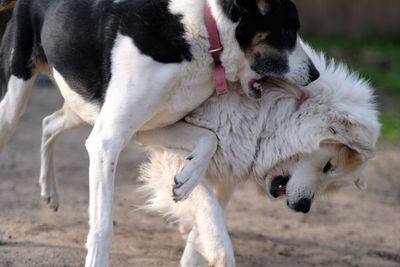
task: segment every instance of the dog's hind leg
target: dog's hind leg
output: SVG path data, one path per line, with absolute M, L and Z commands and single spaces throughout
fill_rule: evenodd
M 207 261 L 206 260 L 196 249 L 196 245 L 198 237 L 198 233 L 196 227 L 193 227 L 188 236 L 187 239 L 184 251 L 180 261 L 180 265 L 183 267 L 207 267 L 208 265 Z
M 194 224 L 187 240 L 187 246 L 181 260 L 181 266 L 191 266 L 192 261 L 189 256 L 191 255 L 196 257 L 200 260 L 196 251 L 201 254 L 209 265 L 216 267 L 231 267 L 235 266 L 234 254 L 232 245 L 226 226 L 224 218 L 224 213 L 222 208 L 219 204 L 216 196 L 206 181 L 203 182 L 197 186 L 186 202 L 181 203 L 178 205 L 189 205 L 194 212 Z
M 41 187 L 41 196 L 49 205 L 52 210 L 57 211 L 59 206 L 59 202 L 57 190 L 57 181 L 55 171 L 54 154 L 54 150 L 58 137 L 65 131 L 77 127 L 83 123 L 80 117 L 74 112 L 70 108 L 65 102 L 63 108 L 44 118 L 42 124 L 41 158 L 41 165 L 39 182 Z

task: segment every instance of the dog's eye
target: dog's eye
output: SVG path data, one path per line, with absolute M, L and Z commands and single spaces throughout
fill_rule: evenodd
M 324 167 L 323 169 L 323 173 L 325 173 L 325 174 L 332 170 L 333 168 L 333 167 L 330 161 L 328 161 Z
M 266 39 L 268 35 L 268 34 L 264 32 L 259 32 L 261 33 L 257 33 L 257 35 L 255 37 L 253 42 L 255 43 L 253 44 L 259 44 L 266 40 Z

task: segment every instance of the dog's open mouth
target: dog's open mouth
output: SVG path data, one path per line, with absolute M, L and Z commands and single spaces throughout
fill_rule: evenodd
M 277 176 L 272 179 L 269 190 L 271 195 L 275 198 L 277 198 L 281 196 L 286 194 L 286 187 L 288 182 L 290 178 L 289 176 Z
M 257 99 L 261 98 L 262 94 L 262 87 L 263 79 L 254 79 L 249 82 L 249 86 L 252 96 L 253 96 Z

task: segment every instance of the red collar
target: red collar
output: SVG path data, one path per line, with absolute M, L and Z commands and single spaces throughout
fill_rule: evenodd
M 205 0 L 205 25 L 208 33 L 210 46 L 209 51 L 214 60 L 213 73 L 213 78 L 217 94 L 220 95 L 227 93 L 228 88 L 225 76 L 225 69 L 222 65 L 220 58 L 221 53 L 223 49 L 223 47 L 220 41 L 219 35 L 217 27 L 216 22 L 211 12 L 210 3 L 209 5 L 209 0 Z

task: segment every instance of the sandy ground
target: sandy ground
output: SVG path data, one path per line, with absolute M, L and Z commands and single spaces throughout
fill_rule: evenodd
M 348 188 L 337 193 L 320 199 L 309 215 L 301 215 L 293 212 L 286 207 L 285 201 L 272 201 L 258 194 L 252 186 L 247 184 L 240 187 L 229 206 L 226 215 L 235 250 L 238 266 L 400 266 L 400 177 L 398 169 L 400 165 L 400 147 L 380 145 L 377 155 L 368 170 L 369 190 L 363 194 L 352 188 Z M 71 131 L 62 138 L 57 150 L 57 159 L 61 206 L 57 213 L 52 212 L 41 200 L 38 187 L 41 119 L 62 104 L 57 91 L 50 89 L 37 89 L 12 141 L 2 155 L 0 167 L 0 242 L 0 267 L 35 266 L 58 267 L 83 266 L 85 254 L 84 244 L 88 228 L 88 181 L 87 177 L 88 159 L 83 143 L 89 132 L 89 128 L 85 127 Z M 115 191 L 115 233 L 113 241 L 111 261 L 113 266 L 177 266 L 184 244 L 174 226 L 168 224 L 160 217 L 135 209 L 143 202 L 135 191 L 138 185 L 135 179 L 137 175 L 136 167 L 144 158 L 133 145 L 127 148 L 121 157 Z

